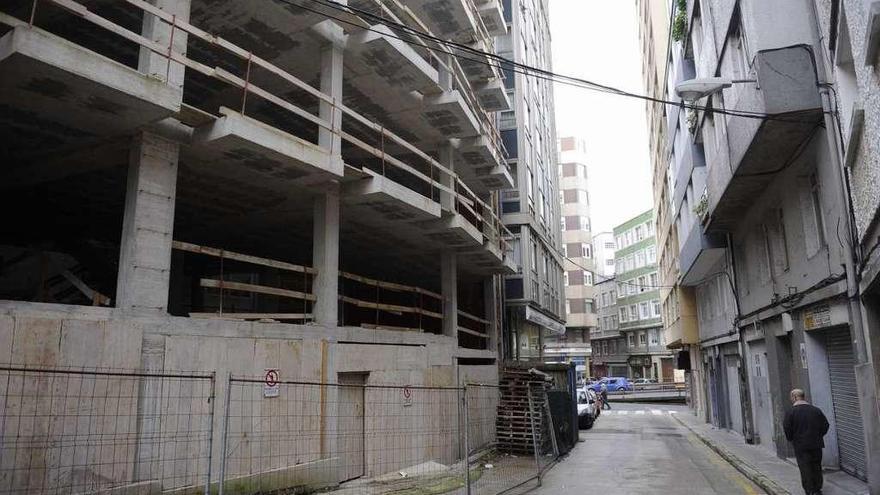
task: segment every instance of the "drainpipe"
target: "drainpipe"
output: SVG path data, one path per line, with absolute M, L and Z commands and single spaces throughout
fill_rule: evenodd
M 833 84 L 818 82 L 827 138 L 832 162 L 837 172 L 836 196 L 845 213 L 844 226 L 848 235 L 848 247 L 844 247 L 844 267 L 847 283 L 847 297 L 856 353 L 857 362 L 861 364 L 869 362 L 867 346 L 867 336 L 861 313 L 860 274 L 857 268 L 860 259 L 858 235 L 855 231 L 854 213 L 849 178 L 843 159 L 843 140 L 836 99 L 832 100 L 832 92 L 836 95 Z M 819 33 L 819 50 L 822 56 L 816 57 L 817 73 L 822 75 L 821 79 L 828 79 L 830 62 L 827 51 L 823 49 L 822 42 L 823 35 Z M 809 2 L 814 16 L 814 25 L 819 26 L 820 16 L 815 2 Z
M 857 362 L 861 364 L 868 362 L 868 356 L 865 331 L 861 310 L 861 298 L 859 284 L 859 274 L 856 267 L 858 258 L 857 248 L 858 244 L 858 238 L 853 229 L 853 222 L 852 217 L 853 211 L 848 177 L 842 157 L 841 135 L 839 123 L 839 115 L 832 104 L 831 83 L 825 83 L 820 91 L 827 138 L 832 162 L 837 172 L 837 180 L 834 189 L 839 203 L 843 209 L 845 219 L 843 223 L 846 230 L 848 245 L 844 247 L 843 264 L 847 282 L 847 298 L 852 329 L 853 342 L 855 346 Z

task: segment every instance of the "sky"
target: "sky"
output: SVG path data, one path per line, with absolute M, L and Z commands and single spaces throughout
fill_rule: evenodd
M 609 231 L 615 226 L 651 208 L 653 204 L 645 104 L 640 100 L 595 92 L 557 83 L 554 88 L 557 131 L 557 137 L 575 136 L 586 140 L 590 187 L 592 233 Z M 641 94 L 645 93 L 642 81 L 637 5 L 635 0 L 549 0 L 554 72 L 577 77 Z

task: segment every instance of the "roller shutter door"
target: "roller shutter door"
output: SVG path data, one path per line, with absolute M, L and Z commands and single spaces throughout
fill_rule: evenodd
M 829 369 L 834 413 L 838 439 L 841 469 L 861 479 L 866 480 L 866 460 L 862 421 L 856 385 L 854 367 L 856 362 L 848 329 L 830 331 L 826 333 L 826 345 Z

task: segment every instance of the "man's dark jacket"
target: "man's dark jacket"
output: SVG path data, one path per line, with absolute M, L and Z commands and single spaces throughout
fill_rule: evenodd
M 829 424 L 825 416 L 820 409 L 810 404 L 804 403 L 794 406 L 786 415 L 784 421 L 784 430 L 786 437 L 793 445 L 796 451 L 819 449 L 824 447 L 823 436 L 828 432 Z

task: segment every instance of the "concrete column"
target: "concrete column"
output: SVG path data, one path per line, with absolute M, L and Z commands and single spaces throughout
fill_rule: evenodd
M 500 352 L 498 347 L 500 327 L 499 323 L 498 302 L 499 293 L 497 283 L 499 276 L 494 275 L 483 282 L 484 290 L 485 319 L 491 322 L 487 329 L 489 336 L 487 343 L 487 349 L 491 351 Z
M 327 326 L 338 326 L 338 297 L 339 251 L 340 204 L 339 187 L 338 183 L 327 184 L 323 193 L 319 194 L 314 203 L 313 262 L 313 266 L 317 271 L 313 284 L 313 293 L 317 299 L 313 306 L 314 321 L 319 324 Z
M 185 69 L 183 65 L 169 61 L 168 57 L 161 55 L 142 47 L 139 53 L 138 71 L 165 81 L 174 86 L 183 87 Z M 142 35 L 147 38 L 165 47 L 170 47 L 175 53 L 186 54 L 187 40 L 187 33 L 179 28 L 174 28 L 169 24 L 149 14 L 144 14 L 142 26 Z M 152 0 L 151 3 L 171 15 L 182 21 L 190 21 L 191 0 Z
M 441 144 L 439 151 L 439 163 L 451 171 L 454 171 L 454 154 L 455 148 L 453 142 L 449 141 Z M 441 190 L 440 195 L 440 202 L 442 210 L 450 212 L 455 212 L 455 194 L 447 191 Z M 452 191 L 455 191 L 455 182 L 451 175 L 447 174 L 441 174 L 437 181 Z
M 135 138 L 130 154 L 116 296 L 116 307 L 126 310 L 143 310 L 165 313 L 168 304 L 170 273 L 179 147 L 177 143 L 144 131 Z
M 345 36 L 341 27 L 330 20 L 325 20 L 312 28 L 327 41 L 321 48 L 320 90 L 333 99 L 338 104 L 342 104 L 343 88 L 343 54 L 345 43 Z M 322 127 L 319 128 L 319 145 L 329 150 L 335 155 L 341 154 L 341 138 L 338 132 L 341 128 L 342 118 L 342 112 L 332 104 L 322 100 L 319 104 L 319 117 L 331 123 L 333 130 Z
M 445 252 L 441 253 L 441 292 L 443 300 L 443 323 L 442 321 L 443 334 L 457 339 L 458 320 L 457 267 L 457 261 L 455 252 Z

